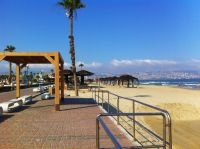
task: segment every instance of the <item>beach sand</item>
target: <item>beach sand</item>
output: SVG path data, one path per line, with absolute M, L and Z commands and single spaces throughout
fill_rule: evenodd
M 195 90 L 180 88 L 165 86 L 156 86 L 144 85 L 137 88 L 130 88 L 114 86 L 104 86 L 103 89 L 108 90 L 112 92 L 121 96 L 132 98 L 164 109 L 170 112 L 172 119 L 173 146 L 173 148 L 178 149 L 200 149 L 200 90 Z M 162 126 L 158 125 L 160 118 L 144 118 L 145 123 L 151 128 L 159 134 Z M 124 100 L 120 102 L 120 109 L 124 112 L 131 112 L 132 108 L 132 104 L 128 101 Z M 142 112 L 150 111 L 143 107 L 138 106 L 135 111 Z M 81 92 L 80 95 L 83 96 L 90 96 L 92 95 L 86 92 Z M 116 105 L 116 102 L 113 99 L 113 104 Z

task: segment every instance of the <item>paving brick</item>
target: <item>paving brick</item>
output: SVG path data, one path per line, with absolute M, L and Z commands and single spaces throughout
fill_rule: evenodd
M 32 149 L 36 148 L 43 149 L 90 149 L 95 148 L 96 144 L 96 116 L 102 112 L 94 102 L 92 99 L 82 98 L 65 98 L 65 99 L 61 106 L 61 111 L 57 112 L 54 111 L 54 100 L 40 100 L 39 96 L 34 99 L 34 104 L 26 106 L 23 110 L 16 112 L 5 114 L 3 116 L 0 120 L 0 133 L 1 131 L 0 140 L 0 148 L 5 149 L 10 149 L 14 148 L 19 149 L 25 148 Z M 113 123 L 110 119 L 106 118 L 105 121 L 119 141 L 124 147 L 131 146 L 131 143 L 125 136 Z M 113 144 L 105 133 L 101 127 L 100 132 L 101 136 L 100 142 L 102 148 L 112 148 Z M 9 93 L 0 93 L 0 102 L 5 101 L 5 99 L 14 98 L 14 92 Z M 31 93 L 31 89 L 25 89 L 23 93 Z M 3 98 L 4 95 L 7 98 Z

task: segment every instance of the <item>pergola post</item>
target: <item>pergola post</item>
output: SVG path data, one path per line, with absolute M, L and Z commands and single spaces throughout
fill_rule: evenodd
M 84 77 L 85 76 L 81 75 L 81 85 L 84 85 Z
M 20 96 L 20 64 L 16 64 L 16 98 L 19 98 Z
M 55 110 L 58 111 L 60 110 L 60 96 L 59 93 L 60 95 L 59 87 L 60 89 L 59 76 L 59 56 L 57 53 L 55 56 L 55 65 L 54 63 L 55 69 Z
M 62 61 L 61 66 L 61 100 L 64 100 L 64 63 Z

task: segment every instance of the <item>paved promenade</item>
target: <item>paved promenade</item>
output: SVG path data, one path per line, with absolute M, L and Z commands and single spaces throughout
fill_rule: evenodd
M 62 104 L 61 111 L 57 112 L 54 111 L 54 100 L 40 100 L 40 95 L 34 99 L 33 104 L 25 106 L 20 110 L 12 113 L 6 114 L 0 119 L 0 148 L 3 149 L 11 148 L 24 149 L 40 148 L 49 149 L 65 149 L 94 149 L 96 145 L 96 116 L 102 112 L 96 105 L 92 99 L 86 98 L 66 98 Z M 131 143 L 117 127 L 109 119 L 105 119 L 106 123 L 122 145 L 125 147 L 130 147 Z M 105 133 L 101 127 L 100 136 L 101 134 L 100 140 L 101 148 L 112 148 L 114 147 L 112 143 Z M 4 101 L 5 94 L 10 94 L 7 96 L 14 98 L 15 93 L 0 93 L 0 102 Z M 25 90 L 22 90 L 22 94 L 31 92 L 30 88 Z

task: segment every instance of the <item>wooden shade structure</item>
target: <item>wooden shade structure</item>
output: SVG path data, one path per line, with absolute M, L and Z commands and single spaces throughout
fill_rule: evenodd
M 68 85 L 69 81 L 69 76 L 73 76 L 73 74 L 72 70 L 66 69 L 64 71 L 65 80 Z
M 81 85 L 84 85 L 84 77 L 86 76 L 90 76 L 95 74 L 86 70 L 81 70 L 77 72 L 77 76 L 80 76 L 81 78 Z
M 127 81 L 127 87 L 129 87 L 129 81 L 133 82 L 132 83 L 132 86 L 135 79 L 136 80 L 138 81 L 138 78 L 136 78 L 130 75 L 126 74 L 122 75 L 119 77 L 119 79 L 122 83 L 123 86 L 123 82 L 126 81 Z
M 85 84 L 84 83 L 84 77 L 86 76 L 90 76 L 95 74 L 86 70 L 81 70 L 77 72 L 76 71 L 77 76 L 80 76 L 81 78 L 81 85 Z M 64 72 L 65 77 L 66 81 L 66 83 L 70 83 L 69 82 L 68 78 L 69 80 L 69 76 L 73 76 L 73 72 L 71 70 L 67 69 L 65 69 Z
M 20 70 L 28 64 L 52 64 L 54 65 L 55 73 L 55 110 L 58 111 L 60 110 L 60 101 L 62 97 L 63 99 L 64 97 L 64 76 L 63 78 L 64 63 L 63 59 L 59 52 L 0 52 L 0 61 L 3 60 L 11 62 L 16 64 L 16 96 L 17 98 L 20 97 Z M 60 78 L 61 78 L 61 93 L 61 98 L 60 97 Z M 61 72 L 61 77 L 60 74 Z

